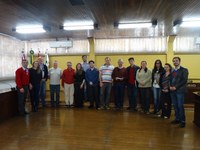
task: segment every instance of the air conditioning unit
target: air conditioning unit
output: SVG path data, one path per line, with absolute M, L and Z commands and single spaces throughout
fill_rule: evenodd
M 200 37 L 197 37 L 196 40 L 195 44 L 200 45 Z
M 65 48 L 72 47 L 73 46 L 73 42 L 69 40 L 65 41 L 54 41 L 49 43 L 49 46 L 52 48 Z

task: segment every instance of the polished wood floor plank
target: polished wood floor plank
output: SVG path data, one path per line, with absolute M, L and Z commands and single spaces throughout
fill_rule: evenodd
M 186 110 L 187 122 L 186 128 L 178 128 L 178 126 L 170 124 L 170 119 L 162 119 L 152 115 L 146 115 L 136 112 L 121 111 L 119 112 L 110 110 L 104 111 L 91 110 L 86 108 L 82 109 L 67 109 L 62 107 L 57 109 L 45 108 L 47 109 L 40 109 L 39 112 L 30 114 L 25 117 L 15 117 L 0 123 L 0 150 L 83 150 L 136 150 L 155 149 L 170 150 L 191 150 L 200 149 L 200 144 L 199 140 L 200 136 L 200 128 L 199 128 L 193 124 L 193 111 L 191 108 Z

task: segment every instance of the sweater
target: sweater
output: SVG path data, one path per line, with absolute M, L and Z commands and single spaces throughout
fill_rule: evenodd
M 152 84 L 151 78 L 152 80 L 152 74 L 150 70 L 148 69 L 146 73 L 143 69 L 140 70 L 138 70 L 136 76 L 136 80 L 137 80 L 139 84 L 138 87 L 141 88 L 147 88 L 152 86 L 152 85 L 151 82 Z
M 125 83 L 127 78 L 127 73 L 126 68 L 122 67 L 124 68 L 115 67 L 113 71 L 112 76 L 114 83 L 114 84 L 119 83 Z M 116 78 L 123 78 L 123 80 L 117 79 L 116 81 Z
M 62 86 L 64 86 L 64 83 L 71 84 L 75 83 L 74 82 L 74 80 L 75 70 L 71 68 L 72 69 L 66 69 L 63 71 L 62 80 Z
M 15 73 L 16 74 L 15 79 L 17 88 L 23 88 L 23 86 L 28 86 L 29 82 L 29 70 L 22 67 L 18 69 L 17 69 Z
M 93 86 L 97 86 L 98 85 L 99 75 L 99 71 L 95 68 L 92 70 L 90 67 L 86 72 L 85 76 L 86 82 L 88 85 L 91 81 Z

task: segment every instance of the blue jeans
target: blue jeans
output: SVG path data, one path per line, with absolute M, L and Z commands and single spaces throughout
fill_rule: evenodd
M 185 117 L 184 102 L 184 97 L 185 93 L 181 92 L 173 91 L 175 92 L 171 92 L 171 95 L 170 93 L 172 102 L 175 112 L 175 120 L 179 121 L 184 123 L 185 121 Z
M 56 106 L 59 106 L 60 98 L 60 85 L 50 85 L 50 89 L 51 101 L 51 106 L 54 107 L 54 102 L 55 104 L 54 99 L 54 91 L 56 94 Z
M 123 83 L 115 83 L 114 86 L 114 92 L 115 106 L 119 108 L 122 108 L 123 107 L 124 97 L 125 84 Z
M 127 85 L 128 95 L 129 103 L 129 107 L 135 109 L 137 105 L 137 98 L 136 100 L 137 92 L 137 87 L 136 89 L 135 85 L 129 84 Z
M 100 97 L 101 107 L 109 106 L 110 98 L 110 94 L 112 86 L 112 83 L 110 83 L 104 82 L 103 85 L 100 90 Z
M 162 89 L 158 88 L 153 87 L 153 91 L 154 101 L 154 111 L 155 113 L 160 111 L 161 105 L 160 98 L 161 90 Z
M 45 94 L 46 86 L 46 81 L 41 81 L 40 86 L 39 98 L 41 99 L 42 106 L 44 107 L 46 105 L 45 98 L 46 92 Z

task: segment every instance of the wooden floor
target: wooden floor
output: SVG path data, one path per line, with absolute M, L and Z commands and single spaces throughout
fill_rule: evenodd
M 181 150 L 200 149 L 200 128 L 199 128 L 193 124 L 193 109 L 186 110 L 187 122 L 186 128 L 179 128 L 175 125 L 171 125 L 169 119 L 165 120 L 151 115 L 145 115 L 138 112 L 132 112 L 124 111 L 118 112 L 110 110 L 99 111 L 95 110 L 90 110 L 86 108 L 82 109 L 67 109 L 63 107 L 56 109 L 49 108 L 41 109 L 36 113 L 32 113 L 25 117 L 15 117 L 0 123 L 0 150 L 138 150 L 152 149 L 155 150 Z

